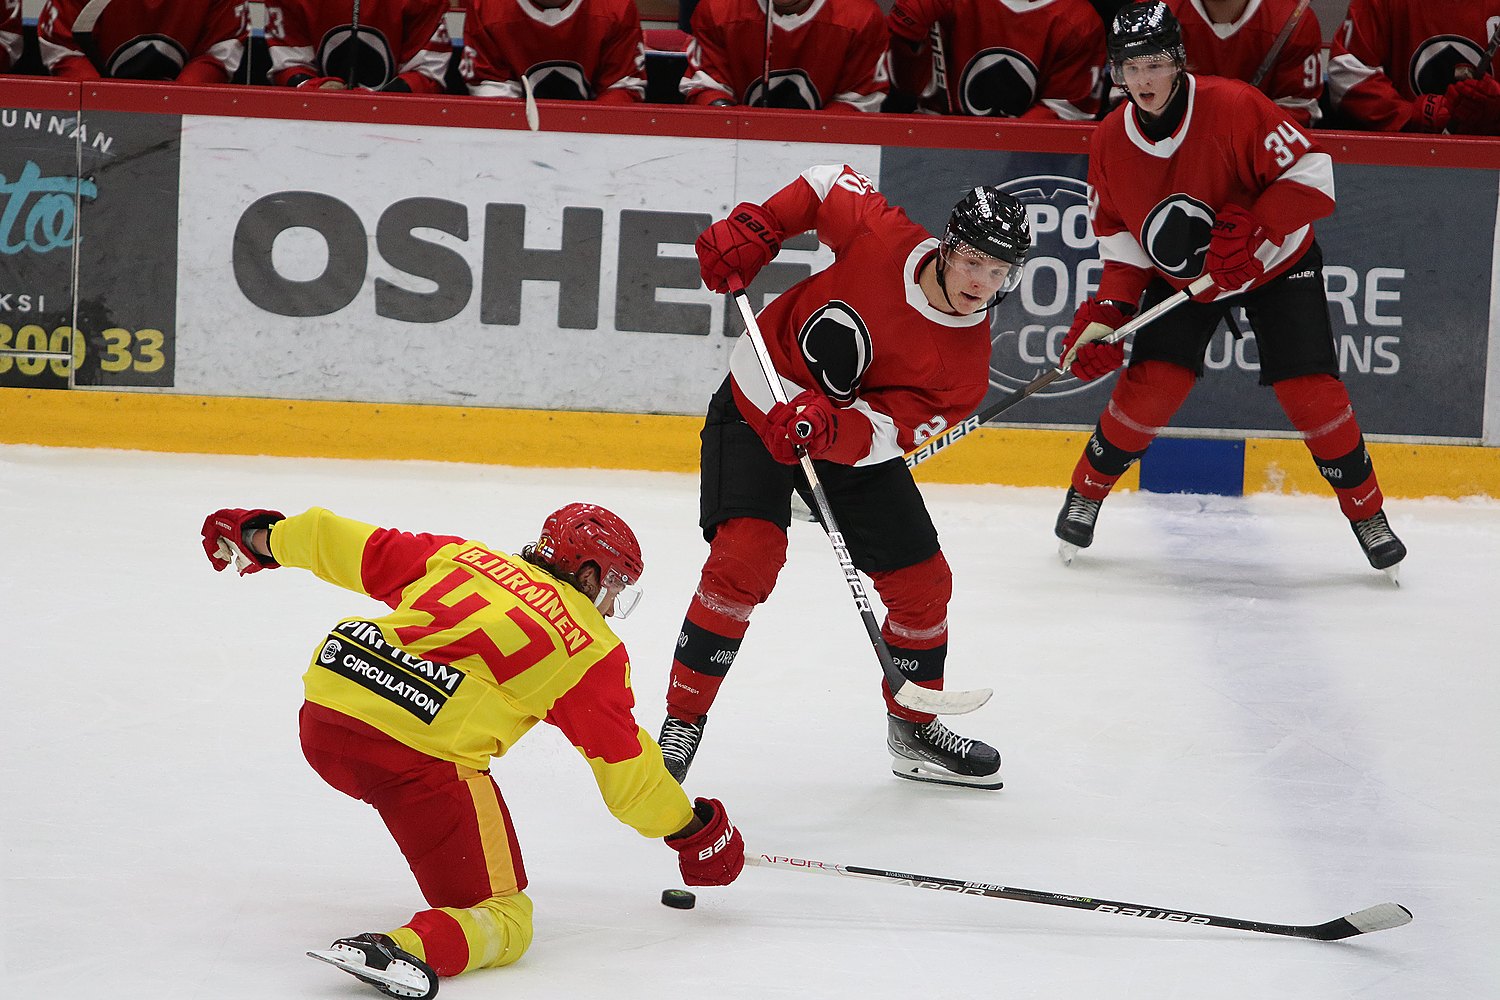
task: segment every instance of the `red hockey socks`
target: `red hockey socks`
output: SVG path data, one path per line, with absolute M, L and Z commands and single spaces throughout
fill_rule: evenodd
M 1104 500 L 1116 482 L 1145 452 L 1154 438 L 1170 420 L 1190 392 L 1195 379 L 1191 371 L 1174 364 L 1158 361 L 1150 361 L 1128 367 L 1122 374 L 1073 472 L 1072 486 L 1080 495 L 1093 500 Z
M 952 592 L 951 570 L 942 553 L 938 553 L 923 562 L 897 570 L 873 573 L 870 577 L 888 612 L 881 631 L 896 666 L 907 680 L 929 689 L 942 690 L 947 648 L 947 608 Z M 916 712 L 896 704 L 887 686 L 882 682 L 882 692 L 889 713 L 910 721 L 926 724 L 935 718 L 933 714 Z
M 683 721 L 696 723 L 709 710 L 739 650 L 754 608 L 768 598 L 786 558 L 787 537 L 784 531 L 770 522 L 755 518 L 733 518 L 718 526 L 693 599 L 684 620 L 673 661 L 667 699 L 667 713 Z
M 1294 427 L 1299 431 L 1321 474 L 1333 489 L 1344 514 L 1351 522 L 1367 519 L 1383 509 L 1383 496 L 1344 384 L 1329 374 L 1315 374 L 1284 380 L 1274 385 L 1278 400 Z

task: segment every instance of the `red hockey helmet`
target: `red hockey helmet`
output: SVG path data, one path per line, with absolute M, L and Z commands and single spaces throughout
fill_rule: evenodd
M 614 617 L 626 618 L 642 594 L 637 585 L 644 568 L 640 547 L 635 535 L 624 521 L 606 508 L 593 504 L 573 503 L 554 511 L 545 521 L 534 552 L 558 570 L 574 576 L 590 561 L 598 567 L 601 585 L 594 603 L 599 604 L 612 590 L 615 594 Z

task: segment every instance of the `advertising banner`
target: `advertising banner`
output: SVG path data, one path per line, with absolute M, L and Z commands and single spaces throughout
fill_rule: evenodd
M 715 143 L 698 139 L 188 117 L 183 124 L 181 245 L 178 389 L 191 393 L 631 412 L 697 413 L 725 374 L 732 342 L 725 301 L 702 287 L 692 245 L 699 232 L 743 199 L 763 200 L 815 163 L 849 161 L 879 177 L 879 148 L 761 142 Z M 783 289 L 832 259 L 809 238 L 791 242 L 757 285 L 760 295 Z
M 1339 209 L 1315 226 L 1325 259 L 1324 274 L 1342 376 L 1366 433 L 1478 440 L 1481 436 L 1489 327 L 1490 275 L 1494 255 L 1497 188 L 1494 171 L 1338 165 L 1335 172 Z M 992 333 L 991 400 L 1015 389 L 1055 365 L 1076 304 L 1095 291 L 1099 276 L 1098 249 L 1088 224 L 1084 155 L 938 151 L 889 147 L 883 151 L 883 192 L 929 226 L 939 225 L 956 194 L 967 183 L 999 184 L 1028 205 L 1036 243 L 1022 286 L 999 308 Z M 1248 432 L 1290 430 L 1272 392 L 1259 386 L 1253 328 L 1241 309 L 1236 311 L 1237 339 L 1223 323 L 1207 354 L 1205 377 L 1172 422 L 1178 429 L 1225 429 Z M 1093 425 L 1113 386 L 1113 377 L 1086 384 L 1068 376 L 1005 414 L 1001 421 L 1017 424 Z M 1433 220 L 1443 218 L 1442 246 L 1462 247 L 1462 253 L 1445 253 L 1437 243 Z
M 0 387 L 67 388 L 70 384 L 105 386 L 172 386 L 176 299 L 177 119 L 166 116 L 0 108 L 0 279 L 0 348 L 73 354 L 73 359 L 0 355 Z M 74 273 L 83 277 L 75 289 Z

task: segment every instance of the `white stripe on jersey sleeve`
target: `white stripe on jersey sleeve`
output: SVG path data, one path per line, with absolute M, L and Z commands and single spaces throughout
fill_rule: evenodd
M 413 71 L 417 71 L 422 75 L 440 83 L 444 82 L 445 73 L 450 56 L 448 51 L 438 52 L 424 48 L 419 50 L 415 56 L 399 69 L 395 75 L 399 75 Z
M 1340 105 L 1350 90 L 1377 74 L 1384 72 L 1382 67 L 1369 67 L 1350 53 L 1343 53 L 1329 60 L 1327 75 L 1333 106 Z
M 471 96 L 524 99 L 524 88 L 516 81 L 503 81 L 485 80 L 475 84 L 468 84 L 468 90 Z
M 865 415 L 872 425 L 872 436 L 870 446 L 865 456 L 854 463 L 855 467 L 874 465 L 904 455 L 897 441 L 897 427 L 891 417 L 870 407 L 864 400 L 857 398 L 847 409 L 857 410 Z
M 1324 152 L 1310 152 L 1302 155 L 1277 179 L 1277 183 L 1284 181 L 1292 181 L 1321 192 L 1330 199 L 1336 201 L 1332 160 L 1330 155 Z
M 1126 230 L 1116 234 L 1098 239 L 1099 255 L 1102 262 L 1107 263 L 1111 262 L 1122 263 L 1133 267 L 1149 269 L 1154 268 L 1154 263 L 1133 235 Z
M 1280 107 L 1295 112 L 1306 112 L 1310 117 L 1310 127 L 1316 127 L 1322 116 L 1322 112 L 1316 99 L 1287 96 L 1275 99 L 1275 103 Z
M 820 201 L 825 200 L 845 168 L 843 164 L 827 164 L 810 167 L 799 175 L 814 189 Z
M 885 95 L 884 93 L 863 94 L 856 92 L 844 92 L 835 95 L 830 103 L 839 102 L 850 104 L 863 112 L 878 112 Z
M 689 76 L 684 76 L 679 83 L 678 88 L 680 93 L 685 96 L 696 90 L 707 89 L 721 92 L 725 99 L 733 100 L 733 96 L 728 87 L 713 78 L 701 69 Z
M 313 46 L 274 45 L 269 47 L 272 65 L 271 73 L 274 74 L 290 67 L 306 67 L 316 76 L 317 71 Z
M 1054 99 L 1044 99 L 1041 103 L 1056 114 L 1062 121 L 1093 121 L 1093 115 L 1083 111 L 1069 101 Z

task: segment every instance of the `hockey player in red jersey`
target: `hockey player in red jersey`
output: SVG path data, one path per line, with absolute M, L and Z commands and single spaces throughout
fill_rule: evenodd
M 526 99 L 525 80 L 530 82 L 534 99 L 599 101 L 605 103 L 636 103 L 645 99 L 645 52 L 639 12 L 632 0 L 470 0 L 462 72 L 470 93 L 476 96 Z
M 1018 284 L 1031 241 L 1026 213 L 1019 203 L 995 188 L 975 187 L 955 207 L 941 242 L 885 201 L 868 178 L 847 166 L 814 166 L 762 204 L 743 203 L 700 235 L 696 246 L 705 285 L 719 293 L 748 285 L 785 239 L 811 229 L 834 253 L 835 263 L 776 297 L 759 315 L 759 324 L 790 404 L 775 404 L 748 336 L 740 339 L 732 355 L 729 374 L 710 402 L 702 434 L 700 525 L 711 548 L 678 638 L 660 740 L 668 769 L 682 781 L 700 745 L 707 714 L 747 632 L 751 612 L 770 595 L 786 557 L 791 493 L 807 486 L 797 467 L 799 447 L 813 458 L 855 566 L 870 577 L 888 613 L 881 630 L 895 662 L 911 682 L 940 690 L 944 676 L 952 579 L 933 524 L 902 455 L 975 410 L 988 388 L 990 349 L 988 307 Z M 999 755 L 992 746 L 951 733 L 936 717 L 904 709 L 883 686 L 894 774 L 920 780 L 999 789 Z
M 1092 226 L 1104 265 L 1097 294 L 1080 305 L 1064 343 L 1063 365 L 1085 381 L 1103 376 L 1123 365 L 1124 345 L 1100 343 L 1139 305 L 1147 308 L 1207 273 L 1214 280 L 1205 301 L 1188 302 L 1135 334 L 1130 361 L 1076 466 L 1056 528 L 1065 560 L 1091 543 L 1101 502 L 1181 405 L 1203 370 L 1204 350 L 1229 309 L 1243 305 L 1255 332 L 1261 384 L 1270 386 L 1331 487 L 1372 567 L 1392 573 L 1407 551 L 1389 527 L 1377 478 L 1338 368 L 1322 274 L 1322 257 L 1311 224 L 1335 209 L 1331 158 L 1271 101 L 1246 83 L 1188 74 L 1179 23 L 1164 2 L 1153 1 L 1123 8 L 1111 25 L 1109 60 L 1131 99 L 1104 120 L 1091 138 L 1088 173 Z
M 376 598 L 392 609 L 381 616 L 346 618 L 319 642 L 304 680 L 306 699 L 300 714 L 301 747 L 310 765 L 333 787 L 374 807 L 401 849 L 429 906 L 396 930 L 340 938 L 327 951 L 309 952 L 393 996 L 430 999 L 438 990 L 438 977 L 509 964 L 523 955 L 532 940 L 532 903 L 524 892 L 528 880 L 508 810 L 490 771 L 491 758 L 503 755 L 540 721 L 555 726 L 583 755 L 612 814 L 647 837 L 666 837 L 688 885 L 725 885 L 736 879 L 744 863 L 744 842 L 717 799 L 689 800 L 663 765 L 659 748 L 634 719 L 628 654 L 606 619 L 626 617 L 638 598 L 643 562 L 636 536 L 621 518 L 597 505 L 572 503 L 547 517 L 537 541 L 515 556 L 465 538 L 381 529 L 314 508 L 290 518 L 271 510 L 224 509 L 207 516 L 202 529 L 203 548 L 216 571 L 233 564 L 245 575 L 286 565 L 306 569 L 329 583 Z
M 1179 20 L 1188 57 L 1188 70 L 1194 74 L 1220 76 L 1249 82 L 1271 97 L 1298 126 L 1315 126 L 1322 114 L 1318 104 L 1324 85 L 1321 59 L 1322 33 L 1312 8 L 1304 6 L 1295 25 L 1262 77 L 1262 65 L 1283 29 L 1297 11 L 1299 0 L 1168 0 Z
M 247 32 L 236 0 L 113 0 L 101 9 L 85 0 L 47 0 L 39 13 L 37 29 L 41 61 L 51 75 L 74 80 L 120 79 L 227 85 L 241 64 Z
M 22 57 L 23 46 L 21 0 L 0 0 L 0 73 L 9 73 Z
M 1332 101 L 1353 126 L 1375 130 L 1500 135 L 1500 84 L 1496 80 L 1497 63 L 1494 52 L 1486 63 L 1484 57 L 1500 29 L 1500 0 L 1351 0 L 1347 18 L 1334 37 L 1328 72 Z
M 934 89 L 941 112 L 964 115 L 1018 117 L 1036 120 L 1092 120 L 1098 108 L 1098 89 L 1104 61 L 1104 44 L 1099 15 L 1083 0 L 896 0 L 888 15 L 896 87 L 919 95 Z M 941 47 L 935 60 L 930 36 L 933 25 L 939 28 Z M 934 68 L 942 66 L 941 80 Z
M 452 44 L 445 22 L 446 0 L 285 0 L 272 0 L 267 5 L 266 37 L 271 61 L 270 80 L 274 85 L 329 90 L 363 89 L 397 93 L 435 94 L 444 92 L 446 70 L 452 55 Z
M 847 112 L 878 112 L 890 86 L 888 36 L 882 11 L 873 0 L 773 0 L 769 95 L 763 78 L 766 73 L 765 33 L 766 11 L 762 0 L 701 0 L 691 17 L 692 36 L 688 49 L 688 65 L 679 87 L 688 104 L 737 105 Z

